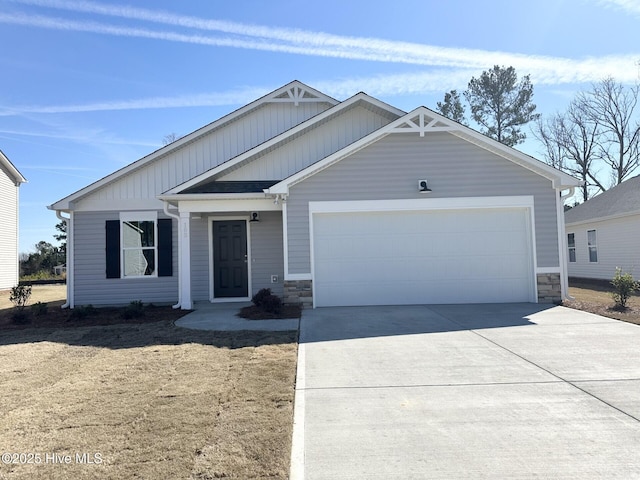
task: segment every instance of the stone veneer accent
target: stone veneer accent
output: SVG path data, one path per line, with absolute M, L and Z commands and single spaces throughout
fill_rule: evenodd
M 561 295 L 560 274 L 556 273 L 549 273 L 547 274 L 537 274 L 538 302 L 541 303 L 560 303 L 562 299 Z
M 285 280 L 283 285 L 284 289 L 284 298 L 283 300 L 284 304 L 298 304 L 304 307 L 312 307 L 313 303 L 312 296 L 312 280 Z

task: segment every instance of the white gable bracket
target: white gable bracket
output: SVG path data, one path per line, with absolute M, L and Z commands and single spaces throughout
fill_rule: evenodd
M 407 118 L 401 123 L 396 125 L 391 131 L 391 133 L 398 133 L 417 132 L 422 137 L 424 137 L 426 133 L 435 132 L 451 131 L 456 129 L 456 127 L 446 125 L 437 118 L 429 116 L 424 112 L 420 112 L 415 116 L 411 118 Z
M 285 102 L 289 103 L 293 101 L 294 105 L 297 106 L 301 103 L 317 102 L 323 100 L 308 90 L 298 85 L 295 85 L 285 91 L 286 95 L 282 94 L 277 97 L 272 98 L 267 101 L 274 103 Z

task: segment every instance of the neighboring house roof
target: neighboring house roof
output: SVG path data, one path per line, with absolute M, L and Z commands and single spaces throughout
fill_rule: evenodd
M 335 153 L 294 174 L 273 186 L 267 192 L 271 194 L 288 194 L 288 189 L 292 186 L 340 161 L 348 156 L 390 134 L 416 132 L 422 136 L 427 135 L 431 132 L 447 132 L 465 140 L 538 174 L 550 180 L 554 188 L 564 189 L 579 186 L 581 181 L 513 148 L 507 146 L 437 113 L 425 107 L 419 107 L 414 110 Z
M 582 204 L 576 206 L 565 212 L 565 224 L 571 224 L 580 223 L 640 213 L 640 175 L 627 180 L 616 186 L 590 199 Z
M 69 210 L 72 201 L 76 201 L 134 171 L 174 151 L 207 135 L 213 131 L 226 125 L 269 102 L 286 102 L 294 101 L 295 104 L 312 101 L 316 102 L 321 101 L 334 105 L 339 104 L 337 100 L 300 82 L 295 80 L 211 123 L 169 144 L 97 181 L 78 191 L 60 200 L 47 208 L 54 210 Z
M 11 162 L 0 149 L 0 166 L 2 166 L 12 178 L 16 186 L 28 181 L 25 178 Z

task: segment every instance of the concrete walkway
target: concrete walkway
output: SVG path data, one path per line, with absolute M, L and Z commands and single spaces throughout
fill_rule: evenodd
M 331 308 L 305 310 L 301 325 L 295 408 L 291 479 L 425 479 L 640 478 L 640 327 L 567 308 L 525 304 L 494 305 Z
M 180 327 L 199 330 L 230 331 L 250 330 L 255 331 L 278 331 L 297 330 L 299 325 L 299 319 L 265 320 L 249 320 L 241 318 L 236 315 L 242 307 L 249 305 L 249 303 L 219 303 L 213 304 L 209 302 L 199 302 L 194 305 L 194 311 L 177 320 L 175 325 Z

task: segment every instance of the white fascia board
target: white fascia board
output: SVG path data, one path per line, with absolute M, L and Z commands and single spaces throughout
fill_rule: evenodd
M 438 132 L 445 131 L 457 136 L 462 139 L 490 151 L 531 171 L 548 179 L 552 182 L 553 187 L 561 190 L 582 184 L 579 180 L 551 167 L 536 159 L 492 139 L 435 112 L 425 107 L 419 107 L 414 110 L 335 153 L 274 185 L 267 191 L 272 194 L 287 194 L 290 187 L 317 173 L 390 134 L 397 133 L 410 133 L 414 131 L 408 127 L 406 130 L 397 128 L 418 114 L 427 114 L 446 126 L 429 128 L 426 132 Z
M 565 227 L 573 227 L 580 226 L 593 223 L 597 223 L 627 217 L 640 215 L 640 210 L 635 210 L 637 211 L 628 212 L 600 217 L 574 222 L 565 222 Z
M 534 197 L 530 195 L 520 196 L 469 197 L 435 198 L 376 200 L 334 201 L 309 201 L 309 213 L 353 213 L 377 211 L 375 212 L 405 211 L 479 209 L 496 208 L 534 208 Z
M 277 136 L 191 179 L 165 192 L 164 194 L 176 194 L 216 176 L 220 176 L 226 171 L 243 162 L 281 143 L 305 130 L 311 129 L 328 118 L 336 115 L 360 101 L 365 102 L 387 111 L 395 115 L 404 115 L 404 112 L 388 105 L 361 92 L 339 104 L 334 106 Z
M 264 197 L 259 199 L 223 200 L 225 199 L 213 200 L 188 200 L 180 201 L 177 205 L 180 212 L 199 213 L 242 212 L 265 211 L 282 211 L 282 204 L 277 205 L 270 199 Z
M 208 134 L 212 131 L 223 126 L 269 102 L 273 98 L 296 86 L 312 92 L 319 97 L 315 101 L 323 101 L 335 105 L 339 103 L 337 100 L 311 88 L 296 80 L 246 105 L 191 133 L 114 172 L 49 206 L 50 210 L 73 210 L 71 203 L 142 167 L 153 161 L 170 153 Z
M 0 149 L 0 164 L 5 167 L 5 168 L 12 177 L 15 185 L 18 186 L 23 183 L 27 182 L 26 178 L 24 177 L 12 163 L 5 155 Z

